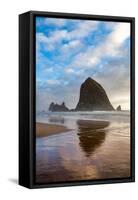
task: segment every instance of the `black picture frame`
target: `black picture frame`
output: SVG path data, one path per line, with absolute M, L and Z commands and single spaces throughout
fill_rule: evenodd
M 81 14 L 67 13 L 45 12 L 34 11 L 30 11 L 19 15 L 19 184 L 28 188 L 39 188 L 52 187 L 67 186 L 86 185 L 114 183 L 135 182 L 135 18 L 133 17 L 110 16 L 98 15 Z M 39 184 L 39 185 L 35 183 L 35 111 L 36 113 L 35 106 L 36 101 L 35 98 L 35 92 L 36 87 L 35 82 L 35 27 L 34 20 L 36 16 L 40 16 L 73 19 L 80 19 L 95 20 L 106 21 L 125 22 L 129 22 L 131 25 L 131 176 L 127 178 L 115 178 L 103 180 L 89 180 L 70 182 L 64 182 L 45 184 Z

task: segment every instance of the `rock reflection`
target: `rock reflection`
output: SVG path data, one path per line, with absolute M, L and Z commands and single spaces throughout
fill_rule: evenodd
M 77 133 L 79 137 L 80 142 L 79 144 L 81 148 L 85 153 L 87 157 L 88 157 L 93 154 L 96 149 L 101 146 L 105 139 L 106 135 L 106 131 L 107 130 L 103 129 L 109 125 L 109 122 L 102 122 L 100 123 L 96 121 L 84 120 L 79 120 L 77 121 L 78 129 L 78 133 Z M 99 125 L 99 126 L 96 125 L 100 124 Z
M 49 118 L 49 122 L 55 123 L 59 123 L 64 124 L 65 123 L 65 119 L 58 116 L 59 117 L 51 117 Z

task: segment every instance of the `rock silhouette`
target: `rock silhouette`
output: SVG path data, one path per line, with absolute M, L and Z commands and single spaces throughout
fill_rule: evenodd
M 95 150 L 101 146 L 105 139 L 106 135 L 106 130 L 104 128 L 108 127 L 110 123 L 108 121 L 104 121 L 86 120 L 78 120 L 77 123 L 78 127 L 78 131 L 77 135 L 79 136 L 79 140 L 80 140 L 79 144 L 82 149 L 85 153 L 87 157 L 91 156 L 95 151 Z
M 80 90 L 80 94 L 79 101 L 77 105 L 75 110 L 78 111 L 92 111 L 96 110 L 103 111 L 110 111 L 115 110 L 110 102 L 108 97 L 103 87 L 97 82 L 91 78 L 90 77 L 86 79 L 84 83 L 82 83 Z
M 121 110 L 121 105 L 119 105 L 116 109 L 117 111 L 121 111 L 122 109 Z
M 56 103 L 52 102 L 49 107 L 49 111 L 55 112 L 78 111 L 110 111 L 115 110 L 110 102 L 108 97 L 103 87 L 97 82 L 93 79 L 89 77 L 82 84 L 80 88 L 80 94 L 79 101 L 75 109 L 71 109 L 69 110 L 66 106 L 64 102 L 61 105 Z M 119 105 L 116 110 L 120 111 L 121 110 L 121 106 Z
M 56 104 L 53 102 L 52 102 L 49 107 L 49 111 L 56 112 L 62 112 L 69 111 L 69 110 L 66 106 L 64 102 L 60 105 L 56 103 Z

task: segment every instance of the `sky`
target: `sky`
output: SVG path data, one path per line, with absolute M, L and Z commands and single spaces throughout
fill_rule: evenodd
M 60 104 L 64 101 L 67 107 L 71 109 L 76 107 L 79 99 L 80 86 L 89 76 L 101 84 L 105 90 L 114 108 L 121 104 L 122 109 L 126 110 L 130 110 L 130 23 L 124 22 L 95 21 L 89 20 L 67 19 L 57 18 L 36 17 L 36 111 L 47 111 L 50 103 L 53 102 Z

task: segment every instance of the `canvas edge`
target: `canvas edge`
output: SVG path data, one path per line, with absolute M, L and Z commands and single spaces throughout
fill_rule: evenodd
M 31 159 L 30 150 L 30 137 L 29 118 L 30 114 L 29 113 L 29 100 L 30 96 L 29 85 L 29 63 L 30 57 L 29 53 L 30 45 L 30 40 L 29 36 L 30 28 L 30 24 L 29 13 L 24 13 L 26 14 L 19 15 L 19 164 L 18 162 L 19 168 L 19 185 L 26 186 L 24 187 L 29 187 L 30 185 L 30 157 Z

